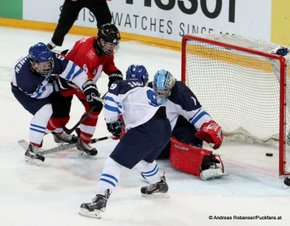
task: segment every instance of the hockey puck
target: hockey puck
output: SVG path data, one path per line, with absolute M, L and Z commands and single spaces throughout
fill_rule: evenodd
M 290 178 L 288 177 L 287 176 L 284 180 L 284 184 L 288 186 L 290 186 Z
M 273 156 L 273 153 L 266 153 L 266 156 L 271 157 Z

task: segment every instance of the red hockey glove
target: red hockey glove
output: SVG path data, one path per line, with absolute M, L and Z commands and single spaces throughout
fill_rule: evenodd
M 195 136 L 205 141 L 210 144 L 210 146 L 214 149 L 218 149 L 222 143 L 224 138 L 221 128 L 214 120 L 212 120 L 208 122 L 203 124 L 200 129 L 200 130 L 195 133 Z

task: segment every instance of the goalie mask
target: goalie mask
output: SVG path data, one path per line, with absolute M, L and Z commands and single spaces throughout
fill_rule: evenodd
M 120 35 L 120 34 L 116 26 L 112 24 L 108 23 L 103 25 L 99 28 L 98 35 L 98 36 L 96 40 L 97 49 L 102 53 L 107 56 L 109 56 L 115 52 L 116 52 L 119 46 L 119 42 L 121 38 Z
M 164 104 L 167 98 L 170 96 L 171 92 L 172 89 L 176 81 L 176 80 L 170 72 L 163 69 L 158 71 L 157 71 L 154 77 L 153 84 L 153 88 L 157 95 L 159 105 L 160 104 Z
M 30 60 L 32 69 L 36 71 L 38 73 L 43 76 L 47 76 L 48 75 L 53 71 L 54 67 L 54 62 L 53 55 L 52 53 L 44 43 L 37 43 L 37 44 L 31 47 L 30 46 L 29 52 L 29 56 L 28 56 Z
M 126 73 L 126 80 L 128 80 L 142 82 L 146 85 L 148 81 L 148 77 L 149 77 L 148 73 L 146 69 L 143 65 L 130 65 L 127 70 Z

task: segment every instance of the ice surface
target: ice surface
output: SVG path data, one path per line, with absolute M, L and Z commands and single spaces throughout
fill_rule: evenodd
M 0 109 L 1 127 L 0 160 L 0 226 L 9 226 L 55 225 L 60 226 L 105 225 L 146 225 L 150 226 L 161 225 L 197 225 L 290 225 L 290 189 L 283 189 L 282 181 L 278 176 L 278 151 L 260 146 L 224 144 L 217 153 L 222 155 L 228 176 L 213 181 L 201 181 L 199 178 L 174 170 L 166 160 L 159 161 L 161 169 L 165 171 L 168 180 L 170 199 L 148 199 L 140 196 L 140 187 L 146 183 L 140 176 L 137 170 L 123 170 L 119 185 L 110 198 L 106 212 L 101 220 L 83 217 L 78 214 L 80 204 L 91 200 L 95 194 L 95 188 L 105 160 L 115 146 L 117 141 L 108 140 L 99 142 L 94 146 L 100 151 L 96 159 L 81 159 L 74 150 L 48 156 L 43 166 L 39 167 L 24 164 L 24 151 L 18 146 L 17 141 L 28 138 L 28 127 L 31 117 L 14 98 L 10 90 L 10 77 L 15 63 L 18 58 L 26 55 L 30 46 L 40 41 L 47 43 L 51 37 L 51 33 L 0 27 Z M 180 53 L 175 51 L 167 50 L 132 42 L 121 42 L 121 46 L 116 56 L 116 64 L 124 73 L 130 64 L 142 64 L 146 66 L 152 79 L 155 71 L 163 68 L 172 72 L 176 77 L 180 79 Z M 78 101 L 74 101 L 69 129 L 76 122 L 83 112 L 83 108 Z M 101 114 L 95 137 L 109 136 Z M 69 35 L 65 38 L 65 43 L 62 49 L 69 48 L 81 37 Z M 103 94 L 107 88 L 107 78 L 104 74 L 98 82 L 98 87 Z M 240 219 L 240 217 L 257 217 L 282 217 L 282 220 Z M 44 147 L 50 147 L 54 145 L 50 134 L 44 139 Z M 266 152 L 274 152 L 274 157 L 265 157 Z M 239 218 L 226 220 L 221 217 L 234 218 Z M 210 220 L 210 216 L 218 218 Z

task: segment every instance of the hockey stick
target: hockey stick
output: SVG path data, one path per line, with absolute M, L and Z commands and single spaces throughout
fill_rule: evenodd
M 44 155 L 51 154 L 68 150 L 76 147 L 77 145 L 77 143 L 72 143 L 74 144 L 66 144 L 52 148 L 42 151 L 37 152 L 42 155 Z M 91 143 L 97 143 L 97 142 L 109 139 L 112 139 L 116 137 L 114 136 L 104 136 L 106 137 L 95 138 L 91 140 Z M 23 139 L 21 140 L 19 140 L 18 143 L 24 150 L 28 150 L 27 149 L 29 145 L 28 142 Z
M 89 111 L 82 115 L 82 116 L 78 122 L 70 129 L 69 129 L 64 126 L 62 126 L 63 129 L 65 133 L 70 134 L 78 128 L 78 127 L 84 120 L 88 118 L 91 113 L 95 110 L 96 106 L 93 106 Z
M 64 126 L 62 126 L 62 127 L 65 132 L 65 133 L 70 134 L 77 129 L 80 124 L 86 119 L 88 118 L 91 113 L 95 110 L 96 106 L 93 106 L 89 111 L 82 115 L 82 116 L 78 122 L 70 129 L 69 129 Z M 105 93 L 102 98 L 98 97 L 94 97 L 94 99 L 103 103 L 104 103 L 103 97 L 107 94 Z

